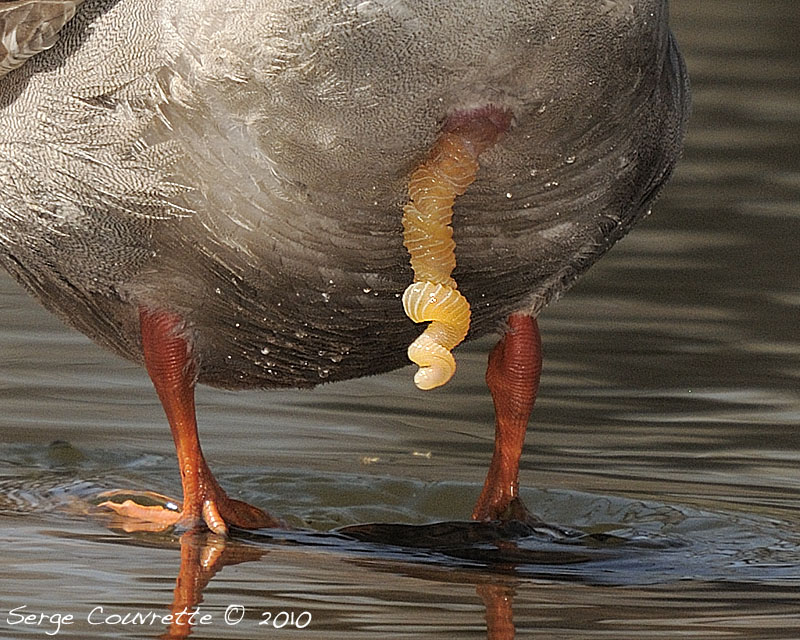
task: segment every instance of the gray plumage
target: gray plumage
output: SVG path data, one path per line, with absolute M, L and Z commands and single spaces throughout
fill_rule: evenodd
M 667 25 L 667 0 L 506 0 L 229 0 L 87 0 L 83 2 L 0 1 L 0 146 L 0 262 L 50 309 L 96 341 L 139 363 L 138 309 L 141 305 L 179 312 L 195 351 L 199 381 L 225 387 L 303 386 L 381 372 L 406 364 L 405 348 L 422 329 L 405 317 L 399 297 L 413 277 L 402 241 L 401 218 L 409 172 L 425 157 L 449 113 L 492 103 L 513 110 L 514 121 L 499 145 L 482 156 L 479 178 L 456 204 L 454 224 L 458 265 L 453 275 L 474 309 L 470 338 L 496 331 L 511 311 L 539 312 L 644 215 L 678 158 L 688 104 L 685 69 Z
M 54 45 L 62 28 L 74 15 L 77 7 L 84 0 L 59 0 L 55 1 L 39 0 L 0 0 L 0 64 L 0 78 L 10 71 L 20 66 L 30 57 Z

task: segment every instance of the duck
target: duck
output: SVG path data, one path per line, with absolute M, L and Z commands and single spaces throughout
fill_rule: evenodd
M 101 346 L 145 367 L 163 406 L 175 443 L 183 491 L 183 504 L 172 509 L 134 499 L 106 503 L 122 517 L 225 534 L 231 529 L 282 526 L 279 517 L 230 497 L 216 480 L 201 451 L 194 400 L 197 383 L 228 389 L 302 388 L 379 374 L 418 362 L 417 385 L 424 389 L 444 384 L 456 368 L 452 349 L 462 341 L 498 335 L 485 375 L 496 412 L 494 454 L 471 518 L 488 521 L 529 514 L 519 499 L 519 461 L 543 366 L 537 316 L 648 213 L 679 158 L 691 101 L 686 69 L 668 21 L 668 1 L 484 0 L 230 0 L 223 5 L 209 0 L 6 0 L 0 11 L 0 264 L 50 311 Z

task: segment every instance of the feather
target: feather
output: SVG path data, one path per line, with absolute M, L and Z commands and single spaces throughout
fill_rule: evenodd
M 34 55 L 51 47 L 57 42 L 59 33 L 66 23 L 74 17 L 76 9 L 84 0 L 7 0 L 0 2 L 0 78 L 23 64 Z

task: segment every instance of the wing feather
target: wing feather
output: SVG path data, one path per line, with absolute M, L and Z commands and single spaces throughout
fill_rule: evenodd
M 59 32 L 75 14 L 77 7 L 85 0 L 0 0 L 0 78 L 21 65 L 27 60 L 38 53 L 51 47 L 57 42 Z

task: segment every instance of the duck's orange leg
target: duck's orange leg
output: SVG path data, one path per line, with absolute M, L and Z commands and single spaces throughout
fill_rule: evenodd
M 180 511 L 166 509 L 159 506 L 143 506 L 129 499 L 121 503 L 109 501 L 102 504 L 122 515 L 159 524 L 165 527 L 176 524 L 189 528 L 200 526 L 204 522 L 213 532 L 225 535 L 229 524 L 244 528 L 256 528 L 281 526 L 280 522 L 261 510 L 246 503 L 229 498 L 217 482 L 204 459 L 198 436 L 194 405 L 195 365 L 189 342 L 180 335 L 182 320 L 176 314 L 142 308 L 140 312 L 141 334 L 145 365 L 160 399 L 170 425 L 176 448 L 183 488 L 184 502 Z
M 529 517 L 519 498 L 519 464 L 529 417 L 537 394 L 542 364 L 540 336 L 536 319 L 526 314 L 513 314 L 508 319 L 509 330 L 495 347 L 489 358 L 486 379 L 493 398 L 495 409 L 495 448 L 482 492 L 473 511 L 473 519 L 483 521 L 510 518 L 525 518 Z

